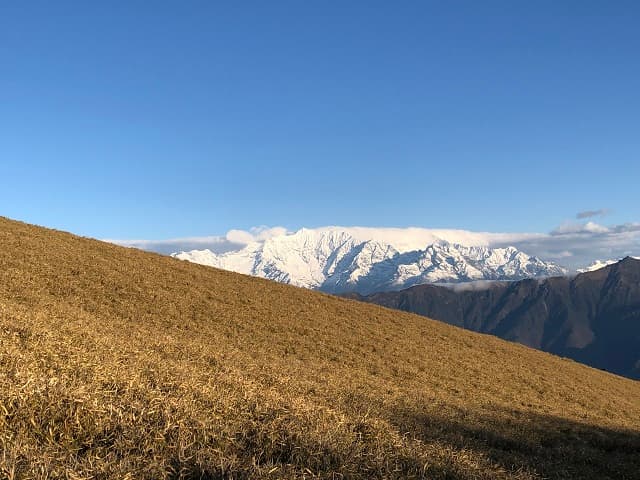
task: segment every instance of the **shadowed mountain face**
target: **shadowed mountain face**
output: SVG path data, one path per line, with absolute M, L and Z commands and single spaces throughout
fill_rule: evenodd
M 640 380 L 640 260 L 628 257 L 621 261 L 599 270 L 581 274 L 573 278 L 559 277 L 542 280 L 531 279 L 510 283 L 494 283 L 483 289 L 456 290 L 436 285 L 420 285 L 403 291 L 379 293 L 364 297 L 351 296 L 368 302 L 423 315 L 472 330 L 491 334 L 559 355 L 571 358 L 589 365 Z

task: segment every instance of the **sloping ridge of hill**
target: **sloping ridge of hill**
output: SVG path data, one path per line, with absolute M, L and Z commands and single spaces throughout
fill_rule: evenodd
M 529 279 L 511 283 L 495 283 L 483 288 L 454 289 L 429 285 L 418 286 L 398 292 L 379 293 L 359 299 L 385 306 L 423 315 L 475 331 L 491 334 L 535 348 L 577 360 L 586 364 L 640 380 L 640 260 L 628 257 L 620 261 L 597 270 L 579 274 L 574 277 L 558 277 L 541 280 Z
M 146 478 L 150 479 L 287 478 L 440 478 L 445 479 L 638 478 L 637 461 L 640 454 L 640 383 L 493 337 L 474 333 L 423 317 L 117 246 L 0 218 L 0 478 Z

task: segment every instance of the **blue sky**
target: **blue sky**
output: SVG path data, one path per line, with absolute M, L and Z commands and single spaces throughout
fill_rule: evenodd
M 289 229 L 324 225 L 415 226 L 494 231 L 551 231 L 583 210 L 610 209 L 603 223 L 614 225 L 640 221 L 640 3 L 633 1 L 518 1 L 384 2 L 380 1 L 160 2 L 134 1 L 92 2 L 3 2 L 0 6 L 0 215 L 101 238 L 167 238 L 217 234 L 259 225 L 280 225 Z

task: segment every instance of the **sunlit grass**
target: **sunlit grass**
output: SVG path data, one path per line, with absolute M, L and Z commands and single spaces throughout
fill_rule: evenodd
M 85 239 L 0 219 L 0 478 L 194 478 L 637 478 L 640 453 L 640 384 L 514 344 L 415 316 Z

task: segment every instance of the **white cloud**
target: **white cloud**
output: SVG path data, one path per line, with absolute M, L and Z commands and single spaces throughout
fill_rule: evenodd
M 350 227 L 331 226 L 319 228 L 318 230 L 333 229 L 342 229 L 347 231 L 355 238 L 362 241 L 375 240 L 391 244 L 401 252 L 423 249 L 427 246 L 439 241 L 445 241 L 465 245 L 488 246 L 499 244 L 510 244 L 527 240 L 532 240 L 544 237 L 544 234 L 532 233 L 510 233 L 478 232 L 455 229 L 430 229 L 418 227 L 396 228 Z
M 233 243 L 236 243 L 246 245 L 253 242 L 255 238 L 250 232 L 242 230 L 233 229 L 227 232 L 226 237 L 227 240 Z
M 588 218 L 605 216 L 609 214 L 611 210 L 604 208 L 603 209 L 593 210 L 588 210 L 577 213 L 576 216 L 577 219 L 584 219 Z
M 573 256 L 573 253 L 567 250 L 566 250 L 559 252 L 554 252 L 551 256 L 550 254 L 550 258 L 557 259 L 565 259 Z
M 225 235 L 220 236 L 187 237 L 162 240 L 148 240 L 144 239 L 136 240 L 129 240 L 107 239 L 105 241 L 123 246 L 137 248 L 144 250 L 153 251 L 164 254 L 168 254 L 181 251 L 200 250 L 208 249 L 215 253 L 219 254 L 239 249 L 253 242 L 262 242 L 274 236 L 281 235 L 288 233 L 287 229 L 283 227 L 271 227 L 262 226 L 251 228 L 249 231 L 237 229 L 229 230 Z
M 274 227 L 261 226 L 257 227 L 253 227 L 248 231 L 235 229 L 228 231 L 225 237 L 229 241 L 235 243 L 247 245 L 254 242 L 263 242 L 273 237 L 287 234 L 288 230 L 283 227 Z
M 610 231 L 607 227 L 598 224 L 590 221 L 585 223 L 579 223 L 567 222 L 562 224 L 550 233 L 553 235 L 582 234 L 585 233 L 589 234 L 596 233 L 606 233 Z
M 283 227 L 271 227 L 262 226 L 258 227 L 252 227 L 251 232 L 254 237 L 256 241 L 264 241 L 275 236 L 285 235 L 285 234 L 289 233 L 287 229 Z
M 631 224 L 615 225 L 606 227 L 588 222 L 583 225 L 564 226 L 559 227 L 549 234 L 536 241 L 529 241 L 515 242 L 514 246 L 524 251 L 542 258 L 553 259 L 572 269 L 584 268 L 598 259 L 607 258 L 620 258 L 630 255 L 640 255 L 640 224 Z
M 166 254 L 184 250 L 207 249 L 221 253 L 234 250 L 243 247 L 243 244 L 233 242 L 227 239 L 226 236 L 206 236 L 202 237 L 190 237 L 161 240 L 153 240 L 141 239 L 135 240 L 105 239 L 105 241 L 127 247 L 131 247 Z
M 623 224 L 612 227 L 612 231 L 614 231 L 617 233 L 634 233 L 640 231 L 640 223 L 626 223 L 624 224 Z

